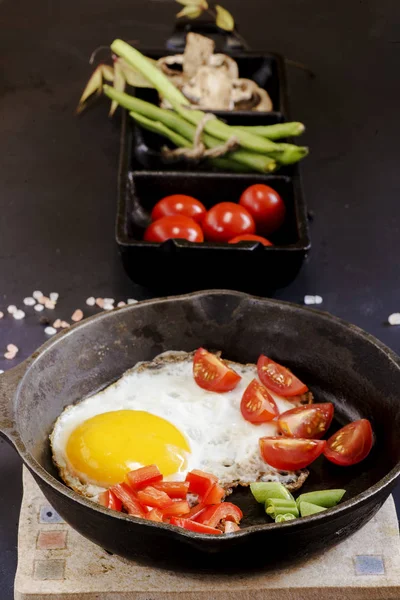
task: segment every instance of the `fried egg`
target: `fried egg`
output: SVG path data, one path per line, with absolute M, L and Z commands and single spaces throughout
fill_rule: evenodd
M 156 464 L 166 480 L 184 480 L 188 470 L 199 469 L 214 474 L 225 489 L 259 480 L 277 481 L 297 487 L 304 478 L 304 473 L 278 471 L 264 462 L 260 455 L 258 442 L 260 437 L 277 435 L 277 428 L 274 422 L 255 425 L 245 420 L 239 410 L 242 396 L 247 386 L 257 375 L 256 365 L 227 362 L 242 378 L 234 390 L 224 393 L 206 391 L 197 385 L 193 377 L 193 354 L 184 352 L 167 352 L 148 362 L 139 363 L 106 389 L 74 405 L 68 406 L 57 420 L 50 436 L 53 459 L 64 482 L 77 492 L 92 498 L 111 486 L 124 480 L 127 472 L 145 465 Z M 280 413 L 292 408 L 294 403 L 271 392 Z

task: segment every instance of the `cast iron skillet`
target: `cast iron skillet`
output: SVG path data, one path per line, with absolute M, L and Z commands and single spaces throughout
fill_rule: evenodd
M 15 447 L 51 504 L 68 523 L 83 535 L 107 550 L 127 558 L 162 564 L 220 569 L 229 566 L 270 565 L 307 556 L 342 540 L 364 525 L 379 509 L 394 486 L 400 470 L 400 416 L 398 398 L 400 387 L 400 359 L 372 337 L 357 328 L 327 314 L 291 304 L 258 298 L 231 291 L 207 291 L 179 297 L 147 301 L 91 318 L 52 339 L 21 365 L 0 377 L 0 429 Z M 227 536 L 204 536 L 162 524 L 147 522 L 109 511 L 76 494 L 61 482 L 51 460 L 48 436 L 56 419 L 65 407 L 90 395 L 109 384 L 138 361 L 151 359 L 161 352 L 174 349 L 190 351 L 200 346 L 222 350 L 224 357 L 241 362 L 255 362 L 262 352 L 291 367 L 310 386 L 318 401 L 334 401 L 338 421 L 343 422 L 363 417 L 370 419 L 376 434 L 376 445 L 367 460 L 352 468 L 338 468 L 321 458 L 314 464 L 304 489 L 343 487 L 347 488 L 346 501 L 325 513 L 277 525 L 268 522 L 260 506 L 253 501 L 248 490 L 237 492 L 233 500 L 242 506 L 246 516 L 243 531 Z

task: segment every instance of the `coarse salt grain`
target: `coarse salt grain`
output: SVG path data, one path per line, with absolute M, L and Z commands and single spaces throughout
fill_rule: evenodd
M 69 323 L 65 321 L 61 321 L 61 326 L 62 328 L 66 328 L 70 327 L 70 324 Z
M 119 301 L 121 302 L 118 302 L 117 306 L 118 308 L 126 306 L 126 303 L 123 301 Z
M 127 304 L 130 305 L 137 303 L 138 301 L 134 299 L 127 299 Z
M 35 299 L 32 297 L 26 297 L 25 299 L 24 297 L 23 303 L 27 306 L 34 306 L 36 303 Z
M 0 369 L 0 374 L 3 374 L 4 372 L 5 371 Z
M 41 296 L 38 300 L 39 303 L 43 305 L 45 305 L 48 300 L 49 302 L 49 298 L 43 295 L 44 296 Z
M 83 313 L 81 309 L 76 309 L 71 318 L 71 320 L 75 322 L 79 322 L 83 317 Z
M 388 321 L 390 325 L 400 325 L 400 313 L 393 313 L 388 317 Z
M 17 307 L 14 305 L 9 305 L 7 308 L 7 310 L 9 314 L 13 314 L 17 311 Z
M 104 303 L 103 308 L 103 310 L 109 311 L 107 310 L 113 310 L 114 308 L 113 304 L 108 303 Z
M 86 299 L 86 304 L 89 306 L 94 306 L 96 302 L 96 299 L 94 297 L 90 297 Z
M 103 298 L 104 303 L 107 304 L 114 304 L 115 301 L 114 298 Z
M 5 358 L 9 360 L 11 360 L 15 358 L 16 354 L 13 352 L 6 352 L 4 355 Z
M 53 335 L 57 333 L 56 329 L 53 327 L 49 326 L 45 328 L 44 331 L 47 335 Z
M 41 304 L 36 304 L 34 307 L 34 309 L 38 312 L 40 312 L 44 310 L 44 306 Z
M 304 304 L 309 305 L 317 304 L 321 304 L 323 302 L 323 298 L 321 296 L 317 295 L 313 296 L 314 295 L 308 295 L 304 296 Z
M 32 295 L 34 299 L 39 300 L 43 295 L 43 293 L 42 292 L 37 290 L 38 291 L 34 291 Z
M 8 352 L 12 352 L 16 354 L 19 350 L 19 349 L 16 345 L 11 343 L 7 345 L 7 350 Z
M 52 302 L 57 303 L 57 302 L 59 298 L 59 294 L 54 292 L 53 292 L 49 294 L 49 297 Z
M 52 310 L 54 310 L 55 306 L 55 302 L 54 302 L 49 299 L 45 301 L 45 308 Z
M 103 298 L 96 298 L 95 302 L 98 307 L 103 308 L 104 304 L 104 302 Z
M 56 329 L 61 328 L 61 321 L 60 319 L 56 319 L 53 324 L 53 327 L 56 328 Z
M 16 310 L 13 314 L 13 318 L 17 320 L 23 319 L 25 317 L 25 313 L 24 311 L 19 309 L 20 310 Z
M 1 320 L 4 316 L 4 313 L 0 311 L 0 318 Z

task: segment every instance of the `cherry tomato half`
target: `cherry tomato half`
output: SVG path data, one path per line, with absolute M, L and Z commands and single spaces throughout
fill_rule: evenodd
M 242 397 L 240 409 L 243 416 L 248 422 L 257 423 L 268 422 L 275 418 L 279 413 L 274 400 L 266 388 L 255 379 L 253 379 L 246 389 Z
M 285 206 L 283 201 L 279 194 L 269 186 L 262 184 L 255 184 L 246 189 L 242 194 L 240 198 L 239 204 L 246 208 L 252 216 L 255 222 L 258 232 L 267 235 L 273 233 L 280 228 L 284 221 L 286 212 Z
M 213 354 L 200 347 L 195 354 L 193 362 L 193 368 L 194 378 L 197 384 L 204 389 L 215 392 L 227 392 L 233 390 L 241 379 L 241 376 L 237 374 L 234 370 L 227 366 L 223 361 Z
M 281 433 L 288 437 L 314 439 L 321 439 L 329 427 L 333 418 L 334 408 L 332 403 L 322 403 L 320 404 L 313 404 L 306 406 L 300 406 L 289 410 L 281 414 L 278 419 L 278 428 Z
M 212 207 L 206 214 L 202 223 L 205 239 L 214 242 L 227 242 L 236 236 L 244 234 L 255 234 L 255 224 L 253 218 L 245 208 L 237 204 L 230 202 L 222 202 Z
M 206 209 L 200 201 L 193 197 L 182 194 L 175 194 L 162 198 L 153 208 L 151 215 L 152 221 L 155 221 L 165 216 L 182 215 L 192 218 L 198 223 L 200 223 L 206 213 Z
M 350 466 L 358 463 L 364 459 L 369 453 L 373 444 L 373 434 L 370 422 L 366 419 L 363 419 L 350 423 L 331 436 L 327 442 L 324 454 L 327 459 L 336 464 L 342 466 Z
M 322 453 L 326 445 L 326 440 L 314 440 L 295 438 L 285 438 L 280 436 L 278 437 L 266 437 L 260 438 L 259 442 L 261 455 L 264 461 L 274 468 L 281 470 L 293 471 L 307 467 L 310 464 Z
M 270 241 L 263 237 L 257 235 L 251 234 L 244 234 L 235 237 L 228 242 L 231 244 L 235 244 L 244 241 L 253 241 L 262 243 L 265 246 L 273 246 L 273 245 Z
M 263 355 L 261 355 L 258 360 L 257 365 L 258 374 L 261 381 L 268 389 L 282 396 L 288 397 L 300 395 L 308 391 L 308 387 L 304 384 L 287 369 Z
M 150 224 L 150 226 L 146 229 L 143 240 L 151 242 L 162 242 L 168 239 L 174 238 L 185 239 L 192 242 L 202 242 L 204 239 L 203 233 L 199 225 L 192 219 L 183 215 L 176 215 L 163 217 Z

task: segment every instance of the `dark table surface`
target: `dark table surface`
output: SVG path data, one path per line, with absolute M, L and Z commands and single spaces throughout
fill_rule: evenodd
M 170 0 L 71 0 L 65 2 L 14 0 L 0 0 L 0 311 L 10 304 L 18 304 L 35 289 L 59 292 L 60 298 L 54 317 L 68 318 L 76 307 L 85 307 L 86 296 L 110 296 L 118 299 L 151 297 L 151 293 L 129 282 L 122 268 L 114 240 L 119 120 L 108 121 L 106 103 L 100 104 L 79 120 L 73 116 L 74 107 L 91 70 L 87 60 L 93 49 L 118 37 L 140 42 L 141 46 L 161 46 L 170 35 L 178 5 Z M 307 123 L 306 141 L 313 151 L 303 166 L 304 187 L 309 209 L 316 213 L 311 228 L 313 248 L 299 276 L 289 287 L 276 293 L 275 297 L 301 303 L 305 294 L 322 295 L 324 309 L 366 329 L 400 353 L 400 327 L 388 327 L 387 315 L 400 310 L 400 225 L 399 218 L 400 172 L 398 168 L 400 40 L 400 4 L 395 0 L 368 0 L 327 2 L 288 0 L 277 2 L 225 0 L 224 5 L 234 13 L 242 33 L 254 49 L 270 49 L 309 66 L 318 75 L 313 80 L 297 69 L 289 69 L 292 116 Z M 2 600 L 11 600 L 16 563 L 17 526 L 21 496 L 21 463 L 14 450 L 0 440 L 0 587 Z M 20 322 L 8 317 L 0 321 L 0 369 L 6 369 L 28 356 L 46 339 L 38 314 L 27 308 L 27 318 Z M 21 350 L 13 363 L 2 358 L 6 344 L 13 341 Z

